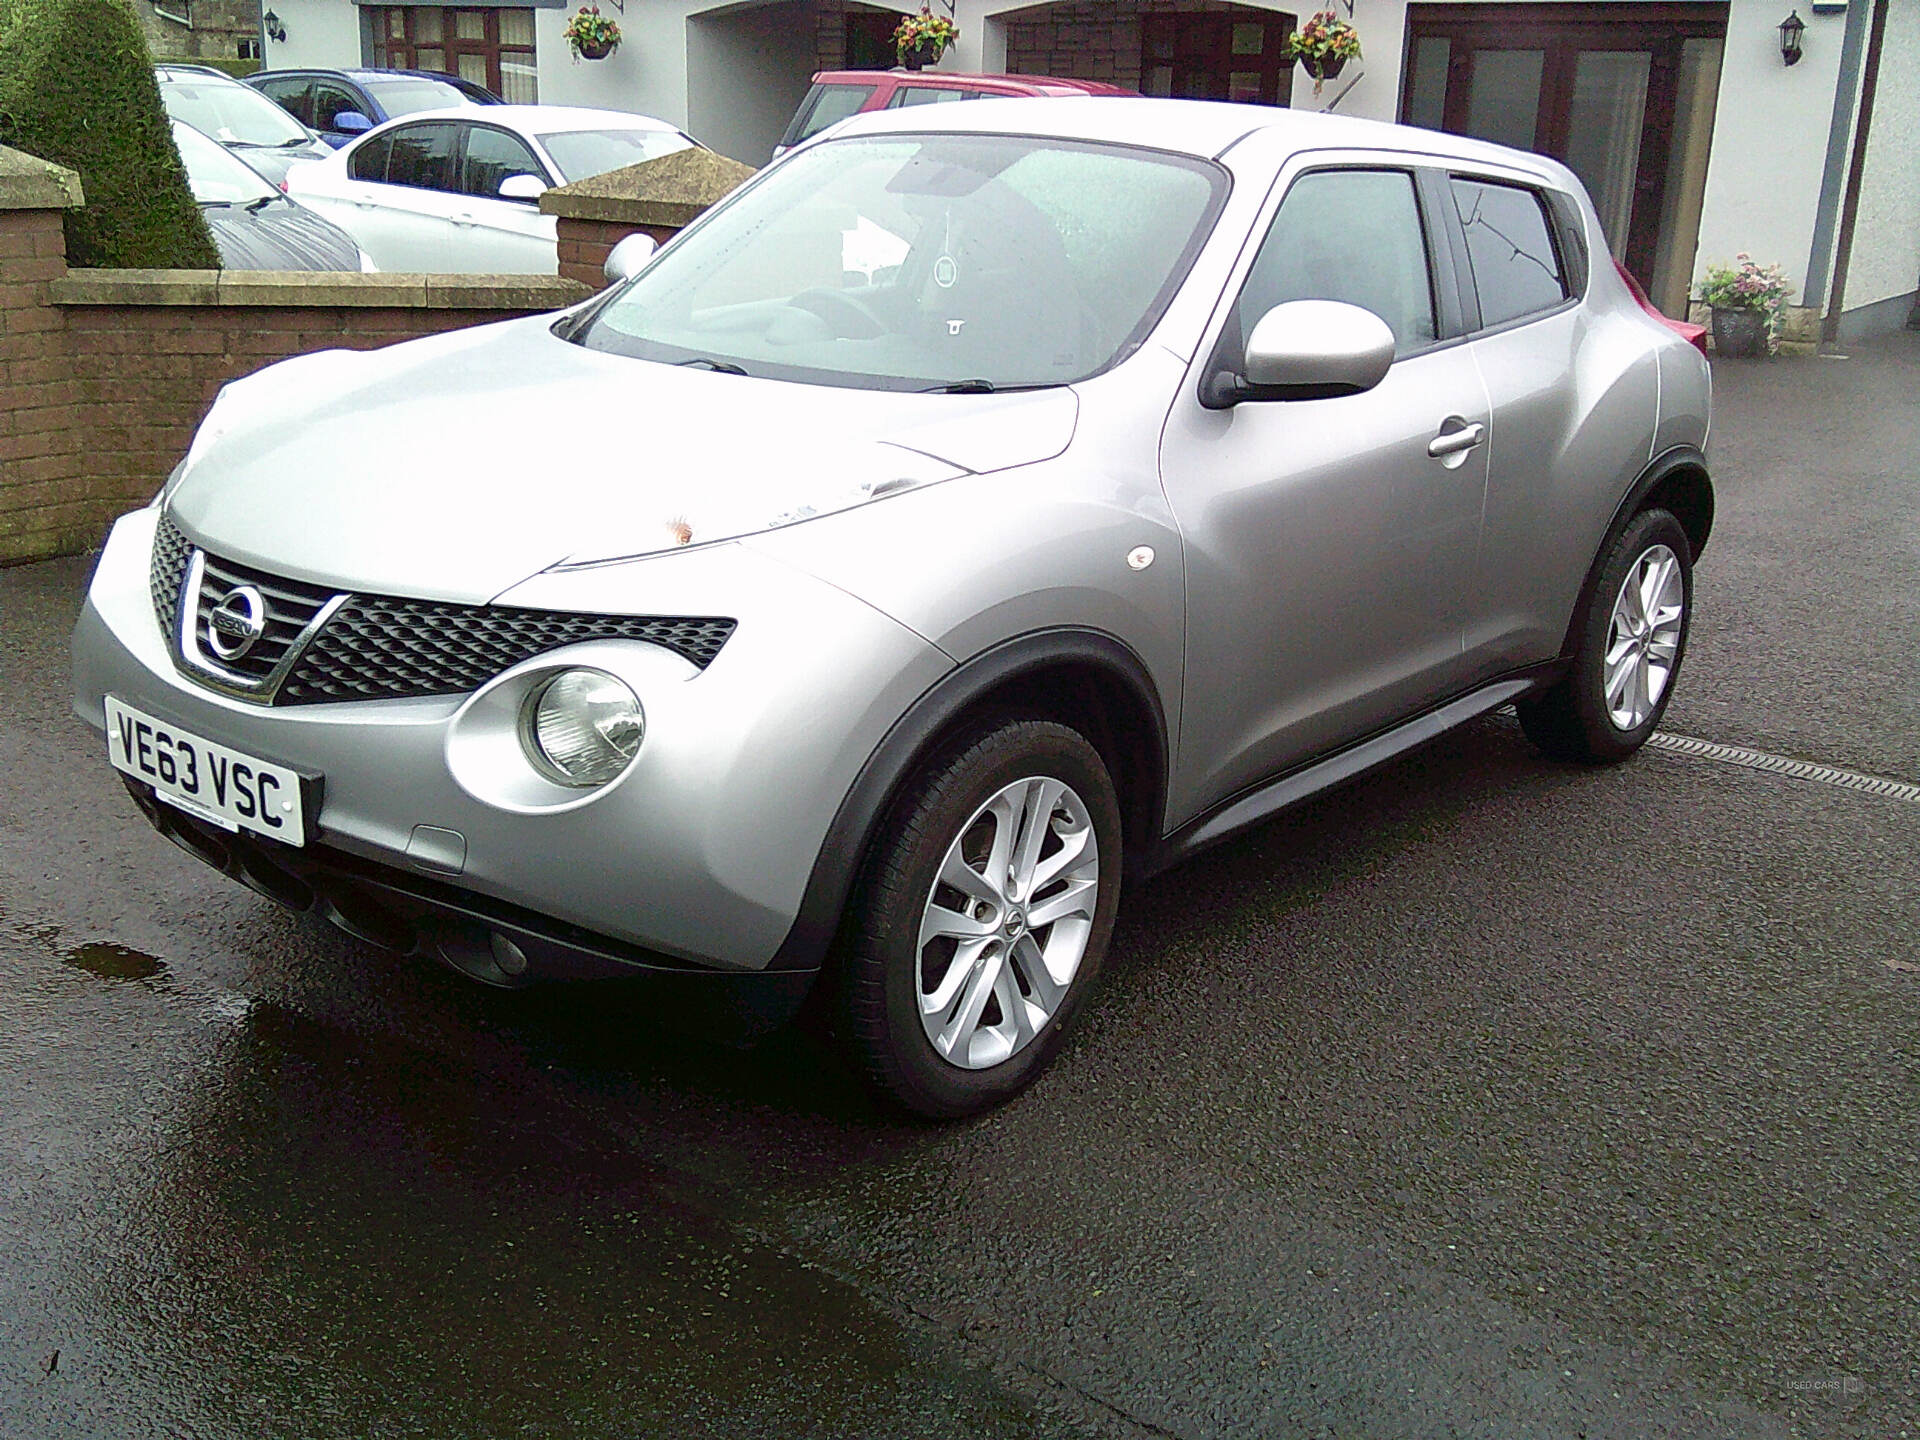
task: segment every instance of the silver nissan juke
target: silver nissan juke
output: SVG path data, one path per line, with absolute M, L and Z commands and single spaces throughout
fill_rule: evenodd
M 1685 651 L 1694 562 L 1712 525 L 1706 361 L 1629 293 L 1577 178 L 1552 160 L 1432 132 L 1290 111 L 1171 100 L 999 100 L 859 116 L 773 165 L 629 276 L 580 307 L 363 352 L 312 353 L 227 385 L 159 498 L 112 529 L 75 636 L 75 701 L 155 828 L 238 881 L 392 949 L 436 956 L 489 983 L 644 973 L 774 1023 L 822 980 L 855 1061 L 881 1092 L 918 1113 L 957 1117 L 1011 1097 L 1047 1063 L 1096 982 L 1123 885 L 1506 703 L 1551 756 L 1601 762 L 1629 756 L 1658 725 Z

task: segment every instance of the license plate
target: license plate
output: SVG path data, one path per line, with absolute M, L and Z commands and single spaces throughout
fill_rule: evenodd
M 296 846 L 304 845 L 306 817 L 300 773 L 216 743 L 136 710 L 109 696 L 105 699 L 109 759 L 117 769 L 150 785 L 159 800 L 231 832 L 244 829 Z

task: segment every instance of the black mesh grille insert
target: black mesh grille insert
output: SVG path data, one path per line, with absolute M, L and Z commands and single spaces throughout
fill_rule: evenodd
M 230 659 L 215 657 L 223 668 L 246 679 L 264 684 L 315 616 L 337 592 L 318 586 L 279 578 L 202 552 L 204 557 L 195 624 L 204 648 L 208 616 L 228 595 L 242 586 L 251 586 L 261 594 L 265 611 L 265 631 L 243 656 Z
M 163 515 L 157 527 L 150 565 L 150 585 L 153 604 L 162 632 L 170 637 L 174 635 L 182 584 L 193 552 L 190 543 L 170 519 Z
M 598 639 L 633 639 L 668 648 L 705 669 L 736 627 L 732 619 L 605 616 L 502 607 L 480 607 L 355 594 L 331 617 L 299 657 L 280 690 L 277 701 L 291 704 L 467 693 L 509 667 L 563 645 Z

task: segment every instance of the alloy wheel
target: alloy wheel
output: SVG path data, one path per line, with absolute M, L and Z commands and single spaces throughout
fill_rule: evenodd
M 978 1070 L 1001 1064 L 1030 1044 L 1061 1006 L 1085 955 L 1099 899 L 1100 861 L 1098 841 L 1086 804 L 1073 788 L 1056 779 L 1035 776 L 1009 783 L 980 806 L 948 847 L 923 911 L 916 950 L 916 992 L 922 1027 L 938 1055 L 955 1066 Z
M 1657 543 L 1643 552 L 1628 571 L 1613 604 L 1603 668 L 1603 693 L 1609 719 L 1622 731 L 1633 731 L 1652 717 L 1667 686 L 1678 657 L 1685 619 L 1685 585 L 1679 560 L 1671 548 Z

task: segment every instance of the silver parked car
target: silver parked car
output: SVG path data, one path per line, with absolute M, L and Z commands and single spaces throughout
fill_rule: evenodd
M 913 1110 L 951 1117 L 1006 1099 L 1046 1064 L 1097 979 L 1123 885 L 1489 710 L 1517 702 L 1526 731 L 1553 756 L 1601 762 L 1629 756 L 1659 723 L 1685 650 L 1693 564 L 1712 522 L 1704 359 L 1632 299 L 1575 176 L 1551 160 L 1416 130 L 1279 110 L 1159 100 L 1004 100 L 867 115 L 775 164 L 618 285 L 581 307 L 361 353 L 319 352 L 228 385 L 159 498 L 112 531 L 75 636 L 76 704 L 158 829 L 246 885 L 397 950 L 431 954 L 496 985 L 548 976 L 650 973 L 778 1019 L 824 974 L 848 1045 L 876 1086 Z

